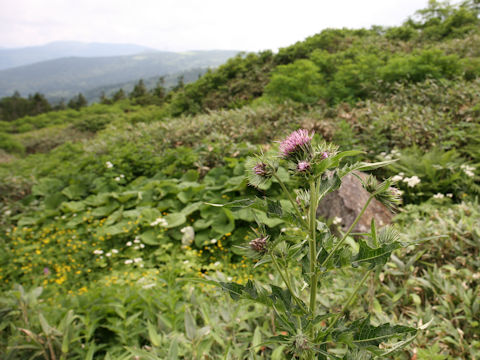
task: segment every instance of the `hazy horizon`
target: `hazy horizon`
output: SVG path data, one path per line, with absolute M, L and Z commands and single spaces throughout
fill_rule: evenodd
M 162 51 L 216 50 L 235 49 L 247 51 L 275 50 L 302 40 L 327 28 L 369 28 L 373 25 L 388 26 L 399 25 L 418 10 L 428 6 L 428 0 L 366 0 L 362 2 L 347 0 L 332 2 L 309 0 L 301 0 L 294 3 L 285 0 L 245 1 L 241 3 L 222 0 L 208 0 L 201 2 L 190 0 L 139 0 L 134 3 L 127 0 L 87 0 L 80 2 L 69 0 L 47 0 L 40 2 L 24 0 L 1 4 L 0 25 L 0 48 L 19 48 L 43 45 L 57 41 L 93 43 L 128 44 L 139 45 Z

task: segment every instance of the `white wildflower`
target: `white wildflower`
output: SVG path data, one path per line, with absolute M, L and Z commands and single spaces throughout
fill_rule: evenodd
M 442 199 L 446 196 L 445 195 L 441 193 L 438 193 L 434 195 L 433 194 L 433 198 L 438 199 Z
M 185 260 L 184 259 L 183 264 L 188 264 L 189 262 L 189 260 Z
M 416 176 L 412 176 L 411 178 L 405 177 L 402 181 L 407 183 L 409 187 L 414 187 L 421 182 L 420 178 L 419 178 Z
M 452 198 L 453 196 L 453 194 L 452 193 L 448 193 L 445 195 L 449 198 Z
M 118 182 L 121 181 L 121 178 L 117 176 L 117 177 L 114 178 L 114 180 Z
M 105 254 L 108 258 L 109 257 L 111 256 L 111 253 L 109 252 Z
M 125 176 L 122 174 L 120 174 L 120 178 L 124 178 Z
M 141 239 L 140 241 L 139 237 L 136 237 L 133 242 L 139 244 L 137 243 L 141 243 Z
M 110 251 L 114 254 L 117 254 L 119 251 L 117 249 L 113 249 Z
M 394 182 L 397 182 L 403 180 L 403 176 L 402 176 L 399 174 L 398 174 L 394 176 L 390 179 Z
M 130 241 L 129 240 L 126 244 L 126 246 L 130 247 L 131 245 L 132 247 L 132 242 Z
M 106 167 L 110 169 L 111 168 L 113 168 L 113 164 L 109 161 L 108 161 L 105 163 Z
M 144 244 L 140 244 L 139 246 L 141 249 L 145 248 L 145 245 Z
M 338 225 L 342 223 L 343 221 L 344 220 L 340 217 L 336 217 L 334 218 L 332 223 L 335 225 Z
M 96 255 L 100 255 L 104 253 L 103 250 L 99 249 L 97 249 L 92 252 Z
M 189 246 L 193 243 L 195 236 L 194 228 L 192 226 L 188 226 L 186 227 L 185 227 L 180 230 L 183 235 L 182 238 L 181 243 L 182 241 L 182 246 Z
M 138 250 L 140 247 L 139 246 L 135 246 L 134 249 L 134 250 Z
M 214 263 L 214 266 L 219 266 L 222 264 L 218 261 Z
M 141 287 L 144 289 L 149 289 L 156 286 L 156 285 L 155 283 L 152 283 L 144 285 Z
M 159 225 L 163 226 L 167 226 L 168 224 L 166 220 L 164 218 L 160 217 L 158 218 L 154 221 L 151 224 L 150 222 L 150 226 L 154 227 L 155 226 Z
M 127 261 L 126 259 L 124 263 L 127 264 L 132 264 L 133 262 L 133 260 L 129 259 L 127 259 Z
M 144 261 L 143 260 L 143 259 L 139 257 L 140 258 L 135 258 L 132 260 L 136 263 Z
M 475 168 L 476 167 L 472 166 L 466 164 L 462 164 L 460 167 L 466 175 L 470 177 L 474 177 L 475 176 L 474 172 Z
M 214 238 L 215 239 L 211 239 L 210 242 L 212 244 L 216 244 L 218 240 Z

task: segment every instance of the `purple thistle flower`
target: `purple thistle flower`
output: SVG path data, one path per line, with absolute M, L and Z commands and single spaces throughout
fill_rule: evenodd
M 328 158 L 329 155 L 328 152 L 324 151 L 326 152 L 324 152 L 321 154 L 321 158 L 322 160 Z
M 297 170 L 300 172 L 304 172 L 309 170 L 311 166 L 309 162 L 305 161 L 300 161 L 297 165 Z
M 43 271 L 44 275 L 49 275 L 50 273 L 50 271 L 48 267 L 44 267 Z
M 283 158 L 287 158 L 295 154 L 300 150 L 305 149 L 310 143 L 314 135 L 309 135 L 307 130 L 303 129 L 292 132 L 285 140 L 280 143 L 280 153 Z
M 249 244 L 252 249 L 258 252 L 265 252 L 266 250 L 267 238 L 269 237 L 264 237 L 262 238 L 257 238 L 251 241 L 250 242 Z
M 254 166 L 253 170 L 256 175 L 261 176 L 263 177 L 267 175 L 267 166 L 265 163 L 261 162 L 259 163 L 258 163 Z

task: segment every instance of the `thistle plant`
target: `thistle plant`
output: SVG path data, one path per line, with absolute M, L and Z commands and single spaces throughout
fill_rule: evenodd
M 362 315 L 362 311 L 354 311 L 357 297 L 364 287 L 365 282 L 388 261 L 392 251 L 407 245 L 400 242 L 396 230 L 389 226 L 377 231 L 373 220 L 369 233 L 354 234 L 353 230 L 372 200 L 376 199 L 392 210 L 398 205 L 399 199 L 390 179 L 380 183 L 372 176 L 362 181 L 364 187 L 370 194 L 360 213 L 346 231 L 337 236 L 331 233 L 328 225 L 316 218 L 317 206 L 324 196 L 340 187 L 342 178 L 351 172 L 374 169 L 390 163 L 357 163 L 341 166 L 341 160 L 348 156 L 359 155 L 358 151 L 339 152 L 336 146 L 319 141 L 306 130 L 297 130 L 279 144 L 278 151 L 248 159 L 246 163 L 248 180 L 251 185 L 264 191 L 267 196 L 248 203 L 251 209 L 262 209 L 270 216 L 280 217 L 295 230 L 270 234 L 261 223 L 255 229 L 255 234 L 244 249 L 257 261 L 256 266 L 270 264 L 284 284 L 263 284 L 258 281 L 249 281 L 245 284 L 217 282 L 234 300 L 245 299 L 263 304 L 272 309 L 275 318 L 276 335 L 265 344 L 283 345 L 292 359 L 350 359 L 369 358 L 391 354 L 413 341 L 418 329 L 410 327 L 386 323 L 373 325 L 369 314 Z M 359 273 L 352 275 L 352 288 L 340 304 L 328 307 L 318 301 L 324 284 L 335 279 L 335 272 L 345 270 Z M 278 184 L 285 199 L 272 199 L 269 195 L 272 183 Z M 351 314 L 358 318 L 351 319 Z

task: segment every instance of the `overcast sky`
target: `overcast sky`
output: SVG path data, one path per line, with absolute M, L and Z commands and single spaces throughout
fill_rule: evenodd
M 151 47 L 161 50 L 175 51 L 209 49 L 229 49 L 255 51 L 285 47 L 329 27 L 368 28 L 372 25 L 399 25 L 417 10 L 427 6 L 428 0 L 238 0 L 26 0 L 0 0 L 0 47 L 19 47 L 43 44 L 54 41 L 71 40 L 89 42 L 132 43 Z

